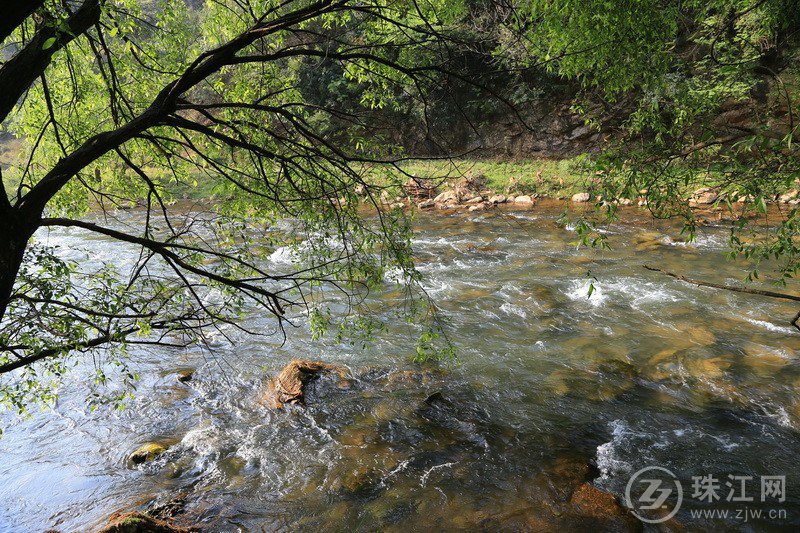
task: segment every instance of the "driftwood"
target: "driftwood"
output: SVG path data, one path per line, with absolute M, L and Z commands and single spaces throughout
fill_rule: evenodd
M 700 286 L 722 289 L 730 291 L 763 296 L 800 302 L 800 296 L 765 290 L 731 286 L 687 278 L 685 276 L 647 265 L 642 266 L 651 271 L 659 272 L 672 277 L 681 281 Z M 793 326 L 800 331 L 800 325 L 797 324 L 800 319 L 800 312 L 798 312 L 790 323 Z
M 330 372 L 336 372 L 341 377 L 345 376 L 345 368 L 317 361 L 312 361 L 297 359 L 288 364 L 275 378 L 271 379 L 267 400 L 273 407 L 281 409 L 285 404 L 304 404 L 306 384 L 323 373 Z

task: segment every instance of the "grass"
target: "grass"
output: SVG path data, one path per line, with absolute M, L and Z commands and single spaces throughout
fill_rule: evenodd
M 509 162 L 490 160 L 415 161 L 411 161 L 401 166 L 404 171 L 416 177 L 438 179 L 453 179 L 465 176 L 485 176 L 487 180 L 486 188 L 501 193 L 511 190 L 524 194 L 538 194 L 553 197 L 568 196 L 585 190 L 587 174 L 580 169 L 580 159 L 560 160 L 538 159 Z

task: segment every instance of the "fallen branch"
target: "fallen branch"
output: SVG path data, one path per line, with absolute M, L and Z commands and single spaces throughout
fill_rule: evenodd
M 672 277 L 681 281 L 700 286 L 722 289 L 737 292 L 757 295 L 800 302 L 800 296 L 793 295 L 765 290 L 731 286 L 715 283 L 691 279 L 685 276 L 647 265 L 642 266 L 651 271 L 659 272 Z M 800 319 L 800 312 L 798 312 L 790 324 L 800 331 L 800 325 L 797 324 Z

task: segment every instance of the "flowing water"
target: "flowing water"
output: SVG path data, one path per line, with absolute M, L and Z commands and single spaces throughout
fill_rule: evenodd
M 110 512 L 167 502 L 181 495 L 185 498 L 184 517 L 213 531 L 352 530 L 551 529 L 568 510 L 570 480 L 587 481 L 624 499 L 626 483 L 635 470 L 657 465 L 673 471 L 683 483 L 685 500 L 675 520 L 692 529 L 795 530 L 800 524 L 800 479 L 795 462 L 800 454 L 800 366 L 797 362 L 800 334 L 787 324 L 798 309 L 778 300 L 689 285 L 641 267 L 646 263 L 714 282 L 742 280 L 744 265 L 722 259 L 728 230 L 706 225 L 692 244 L 676 242 L 676 227 L 632 213 L 610 229 L 612 250 L 598 253 L 574 250 L 574 235 L 556 224 L 560 209 L 539 207 L 529 211 L 421 216 L 414 243 L 427 290 L 446 314 L 459 357 L 454 365 L 415 367 L 409 327 L 383 304 L 396 301 L 401 288 L 387 280 L 385 293 L 372 295 L 371 305 L 391 324 L 368 348 L 311 340 L 304 325 L 290 332 L 288 341 L 243 337 L 234 345 L 215 337 L 210 349 L 136 349 L 132 361 L 143 377 L 134 400 L 125 411 L 87 410 L 81 383 L 68 383 L 54 409 L 21 420 L 3 413 L 4 436 L 0 440 L 0 531 L 85 530 L 101 525 Z M 298 356 L 347 366 L 349 381 L 324 378 L 313 384 L 307 409 L 272 410 L 260 401 L 267 377 Z M 116 245 L 97 238 L 86 245 L 78 231 L 54 230 L 39 239 L 60 246 L 71 258 L 92 260 L 122 257 Z M 766 511 L 784 509 L 786 517 L 749 519 L 694 516 L 698 510 L 743 508 Z M 720 501 L 706 502 L 692 497 L 692 477 L 712 474 L 720 481 Z M 758 479 L 766 475 L 786 475 L 787 499 L 761 502 Z M 168 451 L 149 463 L 133 467 L 127 458 L 142 442 L 169 443 Z M 748 475 L 750 503 L 726 502 L 728 475 Z M 270 328 L 270 320 L 255 313 L 245 321 L 249 328 Z M 196 371 L 190 383 L 177 382 L 176 373 L 184 368 Z M 589 269 L 596 278 L 594 293 L 588 298 Z

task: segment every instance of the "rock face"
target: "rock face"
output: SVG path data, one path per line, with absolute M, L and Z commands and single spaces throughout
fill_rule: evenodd
M 167 448 L 162 444 L 151 442 L 152 443 L 147 443 L 141 446 L 130 455 L 131 462 L 135 464 L 141 464 L 152 460 L 159 455 L 165 452 Z
M 323 373 L 336 372 L 343 378 L 345 372 L 343 368 L 317 361 L 312 361 L 297 359 L 288 364 L 279 375 L 271 380 L 267 400 L 276 408 L 281 408 L 286 404 L 304 404 L 305 396 L 305 388 L 308 383 Z
M 176 526 L 164 521 L 156 519 L 141 513 L 135 512 L 127 512 L 123 513 L 116 513 L 111 516 L 107 524 L 97 533 L 187 533 L 199 531 L 197 528 L 185 528 Z
M 580 192 L 582 193 L 577 193 L 572 196 L 571 198 L 572 202 L 580 203 L 584 203 L 589 201 L 590 199 L 590 194 L 587 192 Z

